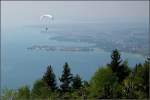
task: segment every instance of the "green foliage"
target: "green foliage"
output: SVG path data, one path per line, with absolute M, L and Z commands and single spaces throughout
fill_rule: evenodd
M 30 90 L 28 86 L 23 86 L 18 89 L 17 98 L 20 99 L 24 99 L 28 100 L 30 97 Z
M 17 98 L 17 92 L 14 90 L 6 88 L 6 89 L 3 90 L 1 96 L 1 100 L 12 100 Z
M 149 96 L 149 73 L 150 61 L 147 60 L 147 62 L 146 60 L 143 66 L 143 70 L 142 77 L 144 80 L 143 85 L 145 86 L 144 91 L 146 94 L 147 99 Z
M 72 76 L 68 63 L 64 63 L 66 64 L 63 66 L 63 71 L 62 75 L 60 79 L 61 84 L 60 87 L 62 92 L 64 93 L 65 92 L 69 92 L 71 88 L 71 85 L 70 87 L 72 80 Z
M 133 72 L 134 72 L 134 77 L 136 89 L 136 92 L 140 95 L 138 95 L 140 98 L 142 96 L 142 98 L 148 98 L 149 96 L 149 63 L 150 65 L 149 61 L 145 61 L 145 63 L 143 65 L 141 64 L 136 65 L 136 66 Z M 144 94 L 142 95 L 139 94 L 139 93 Z
M 42 79 L 35 81 L 31 90 L 31 92 L 28 86 L 23 86 L 16 90 L 9 89 L 5 89 L 2 93 L 1 98 L 3 100 L 48 100 L 67 99 L 148 99 L 149 97 L 149 69 L 150 63 L 147 59 L 144 64 L 136 64 L 136 66 L 132 69 L 130 69 L 128 65 L 128 61 L 123 61 L 121 60 L 121 56 L 118 50 L 117 49 L 112 52 L 111 58 L 111 63 L 106 66 L 101 67 L 97 69 L 90 81 L 91 82 L 83 81 L 82 80 L 78 74 L 75 76 L 72 75 L 68 63 L 65 63 L 62 74 L 59 80 L 60 80 L 60 88 L 57 88 L 56 80 L 55 75 L 53 71 L 51 66 L 48 66 L 47 69 L 46 73 L 44 74 Z
M 47 70 L 43 77 L 43 80 L 46 84 L 49 90 L 54 91 L 56 91 L 57 88 L 56 83 L 55 75 L 51 66 L 51 65 L 47 67 Z
M 85 81 L 84 79 L 83 83 L 83 87 L 89 87 L 89 85 L 88 81 Z
M 121 55 L 117 49 L 116 49 L 112 52 L 111 59 L 112 59 L 110 64 L 107 66 L 110 66 L 114 74 L 116 74 L 116 75 L 118 78 L 118 82 L 120 83 L 129 75 L 130 71 L 130 69 L 128 67 L 128 62 L 126 61 L 125 60 L 122 64 Z
M 149 98 L 149 63 L 148 61 L 144 61 L 146 62 L 142 65 L 143 64 L 136 64 L 135 69 L 134 67 L 133 72 L 131 72 L 129 76 L 123 81 L 123 96 L 124 98 L 135 99 L 144 99 Z
M 122 62 L 120 54 L 118 50 L 117 49 L 113 50 L 113 51 L 111 55 L 111 61 L 110 66 L 112 70 L 114 73 L 118 72 L 121 62 Z
M 60 99 L 59 94 L 59 92 L 51 92 L 48 98 L 48 100 L 53 100 Z
M 89 90 L 91 94 L 90 93 L 91 97 L 99 99 L 103 98 L 106 99 L 112 98 L 115 96 L 113 96 L 114 94 L 113 93 L 116 87 L 117 82 L 117 78 L 113 73 L 111 68 L 109 67 L 102 67 L 98 69 L 92 78 L 90 82 L 90 86 Z
M 126 61 L 124 61 L 123 64 L 121 64 L 118 68 L 118 72 L 116 73 L 118 78 L 120 78 L 118 80 L 120 83 L 128 76 L 131 71 L 128 66 L 128 62 Z
M 136 83 L 135 85 L 136 80 L 134 79 L 133 74 L 131 74 L 124 80 L 123 85 L 123 94 L 124 98 L 131 99 L 136 99 L 137 98 L 135 93 L 135 89 L 136 85 L 135 87 Z
M 47 96 L 49 96 L 51 92 L 48 88 L 44 81 L 42 80 L 37 80 L 33 85 L 33 87 L 31 93 L 32 99 L 36 99 L 38 98 L 45 99 L 49 97 Z
M 80 89 L 80 88 L 82 85 L 82 81 L 79 75 L 77 75 L 74 77 L 73 78 L 72 82 L 73 80 L 72 87 L 74 89 Z

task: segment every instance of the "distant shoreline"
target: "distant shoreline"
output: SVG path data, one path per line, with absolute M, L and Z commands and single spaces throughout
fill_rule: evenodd
M 102 51 L 111 52 L 110 50 L 105 50 L 100 48 L 92 47 L 94 48 L 90 47 L 75 47 L 71 46 L 73 47 L 69 46 L 58 46 L 44 45 L 33 45 L 27 48 L 27 50 L 34 51 L 32 50 L 36 51 L 43 51 L 41 50 L 49 52 L 50 51 L 58 51 L 73 52 L 98 52 Z M 135 52 L 128 52 L 122 51 L 122 53 L 134 54 L 135 55 L 140 56 L 144 58 L 147 58 L 147 55 L 140 54 Z

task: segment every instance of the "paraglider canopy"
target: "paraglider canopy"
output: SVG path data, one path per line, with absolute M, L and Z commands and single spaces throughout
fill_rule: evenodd
M 42 20 L 46 18 L 54 20 L 52 19 L 54 19 L 52 15 L 46 14 L 47 15 L 42 15 L 40 18 L 40 20 Z
M 50 24 L 51 24 L 53 19 L 55 18 L 51 15 L 47 14 L 40 16 L 40 20 L 42 24 L 46 31 L 48 30 L 49 23 Z

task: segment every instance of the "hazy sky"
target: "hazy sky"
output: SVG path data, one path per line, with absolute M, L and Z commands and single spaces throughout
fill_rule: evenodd
M 55 22 L 56 23 L 60 23 L 79 22 L 103 22 L 108 21 L 106 22 L 113 21 L 143 21 L 148 21 L 149 15 L 149 1 L 2 1 L 1 4 L 1 12 L 2 26 L 5 25 L 5 26 L 10 25 L 10 26 L 14 24 L 16 25 L 29 24 L 37 24 L 40 22 L 39 19 L 41 15 L 46 14 L 50 14 L 54 16 Z

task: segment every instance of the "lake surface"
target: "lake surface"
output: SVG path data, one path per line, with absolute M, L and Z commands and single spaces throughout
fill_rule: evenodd
M 21 26 L 23 27 L 19 27 L 12 29 L 8 30 L 8 29 L 3 30 L 1 36 L 2 34 L 2 53 L 1 64 L 2 64 L 1 68 L 2 74 L 1 72 L 2 78 L 2 88 L 17 88 L 23 85 L 27 85 L 31 87 L 34 81 L 42 77 L 48 65 L 51 64 L 54 71 L 57 79 L 59 78 L 62 72 L 64 63 L 68 62 L 69 65 L 73 74 L 79 74 L 83 80 L 89 80 L 94 73 L 98 67 L 102 66 L 110 62 L 110 56 L 111 52 L 108 52 L 103 50 L 91 52 L 81 52 L 49 51 L 31 51 L 27 50 L 27 48 L 33 45 L 44 45 L 65 46 L 75 46 L 86 47 L 94 45 L 95 44 L 90 43 L 80 42 L 75 42 L 61 41 L 51 40 L 50 37 L 54 37 L 58 35 L 62 35 L 62 29 L 57 28 L 57 27 L 52 29 L 53 31 L 47 33 L 42 31 L 41 27 Z M 136 54 L 126 53 L 122 53 L 122 58 L 128 60 L 130 66 L 132 67 L 137 63 L 143 63 L 145 59 L 143 56 Z M 79 29 L 78 33 L 82 34 L 83 30 L 81 32 Z M 63 30 L 63 34 L 64 33 L 69 31 Z

